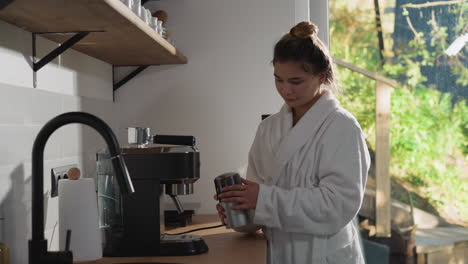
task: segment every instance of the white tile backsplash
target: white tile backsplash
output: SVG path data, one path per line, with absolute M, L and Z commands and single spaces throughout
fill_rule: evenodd
M 3 84 L 5 83 L 0 83 L 0 94 L 5 95 L 0 97 L 0 124 L 18 125 L 22 125 L 33 122 L 30 117 L 32 110 L 29 102 L 31 101 L 32 95 L 30 89 L 22 87 Z
M 58 204 L 59 200 L 58 197 L 50 197 L 50 191 L 45 194 L 44 198 L 45 206 L 44 204 L 45 214 L 45 225 L 44 229 L 46 230 L 49 229 L 53 229 L 56 224 L 57 224 L 58 220 L 59 213 L 58 210 Z
M 32 147 L 36 134 L 38 130 L 36 126 L 13 125 L 0 125 L 0 166 L 4 166 L 18 164 L 25 161 L 30 161 L 31 157 Z
M 57 114 L 62 112 L 62 95 L 55 93 L 51 92 L 47 92 L 39 89 L 32 89 L 31 92 L 32 96 L 31 99 L 30 106 L 32 117 L 32 124 L 38 124 L 43 125 L 57 115 Z
M 101 119 L 105 122 L 113 129 L 116 125 L 118 117 L 116 111 L 116 106 L 112 100 L 103 100 L 91 98 L 83 97 L 81 102 L 81 106 L 84 111 L 94 115 Z
M 60 250 L 59 243 L 59 226 L 57 221 L 55 226 L 49 229 L 45 229 L 45 239 L 47 239 L 48 245 L 48 250 L 51 251 L 58 251 Z
M 32 197 L 31 183 L 32 167 L 32 163 L 25 162 L 17 165 L 11 173 L 11 178 L 12 186 L 10 190 L 15 194 L 17 200 L 20 196 L 22 201 L 27 202 L 31 201 Z M 22 195 L 18 195 L 19 192 Z
M 83 171 L 82 176 L 85 178 L 92 178 L 96 179 L 97 174 L 96 171 L 96 152 L 103 148 L 99 148 L 98 150 L 90 152 L 84 152 L 82 157 L 83 165 Z
M 3 203 L 9 194 L 11 190 L 12 182 L 12 172 L 14 171 L 15 167 L 16 166 L 0 166 L 0 204 L 4 204 Z
M 25 252 L 28 252 L 28 241 L 31 237 L 31 205 L 30 201 L 23 201 L 14 196 L 13 199 L 4 205 L 5 215 L 5 241 L 10 248 L 11 263 L 26 264 L 29 255 Z
M 32 50 L 31 45 L 31 33 L 19 29 L 3 21 L 0 21 L 0 33 L 1 31 L 0 40 L 0 82 L 3 83 L 25 87 L 32 87 L 33 74 L 31 65 L 31 54 Z
M 74 79 L 75 94 L 78 95 L 89 98 L 94 98 L 102 100 L 112 100 L 113 95 L 112 76 L 112 66 L 89 56 L 75 56 L 73 57 L 69 56 L 63 58 L 63 65 L 71 69 L 81 69 L 79 74 L 75 74 Z
M 65 112 L 81 111 L 82 108 L 81 103 L 82 100 L 81 97 L 71 96 L 63 95 L 62 98 L 62 111 Z
M 6 177 L 9 186 L 6 194 L 2 193 L 4 197 L 1 201 L 5 218 L 4 223 L 4 240 L 11 249 L 11 253 L 12 263 L 26 263 L 27 257 L 27 242 L 31 235 L 31 182 L 29 175 L 30 173 L 30 166 L 25 166 L 21 162 L 19 164 L 0 168 L 0 176 L 4 182 Z
M 62 141 L 62 135 L 64 132 L 62 129 L 63 127 L 54 132 L 49 138 L 45 146 L 44 157 L 44 159 L 48 160 L 53 159 L 58 159 L 62 157 L 63 142 Z M 38 126 L 38 132 L 42 127 L 43 126 Z
M 88 126 L 83 126 L 81 130 L 81 135 L 83 140 L 82 142 L 83 152 L 86 153 L 94 153 L 99 149 L 106 146 L 106 144 L 103 138 L 95 129 Z
M 62 158 L 66 157 L 75 156 L 84 151 L 82 146 L 83 142 L 81 131 L 83 125 L 77 124 L 69 124 L 62 127 L 57 131 L 59 134 L 59 138 L 61 150 L 61 156 Z

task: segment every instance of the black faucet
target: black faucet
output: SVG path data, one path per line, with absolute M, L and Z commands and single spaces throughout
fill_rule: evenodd
M 44 236 L 44 215 L 43 192 L 43 157 L 45 145 L 51 134 L 57 129 L 64 125 L 72 123 L 81 123 L 92 127 L 99 132 L 106 142 L 108 146 L 117 180 L 121 191 L 125 195 L 133 193 L 134 189 L 122 156 L 120 156 L 120 148 L 117 140 L 114 134 L 110 128 L 105 122 L 93 115 L 82 112 L 69 112 L 55 117 L 44 125 L 38 134 L 34 142 L 32 153 L 32 238 L 29 242 L 29 264 L 73 264 L 72 252 L 67 249 L 64 251 L 51 252 L 47 251 L 47 241 Z

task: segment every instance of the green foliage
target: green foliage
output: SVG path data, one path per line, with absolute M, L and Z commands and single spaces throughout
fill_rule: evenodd
M 392 77 L 397 77 L 404 76 L 406 82 L 410 87 L 421 88 L 425 87 L 424 84 L 428 79 L 421 73 L 421 66 L 434 66 L 434 61 L 435 51 L 429 52 L 427 49 L 424 41 L 420 39 L 414 39 L 407 45 L 400 43 L 398 51 L 400 55 L 396 57 L 392 63 L 388 63 L 383 66 L 385 72 Z
M 466 163 L 468 158 L 468 108 L 465 101 L 459 101 L 454 104 L 451 95 L 429 88 L 425 85 L 426 79 L 421 72 L 422 66 L 432 66 L 440 60 L 442 52 L 447 46 L 448 29 L 437 25 L 435 20 L 428 21 L 433 30 L 427 36 L 417 31 L 414 39 L 407 44 L 397 43 L 398 49 L 393 56 L 388 56 L 384 65 L 379 58 L 373 10 L 348 9 L 345 1 L 337 0 L 331 3 L 331 54 L 347 62 L 370 71 L 377 72 L 388 77 L 404 79 L 406 85 L 393 88 L 391 98 L 391 174 L 403 181 L 421 196 L 426 198 L 443 216 L 450 208 L 455 208 L 460 220 L 468 222 L 468 182 L 461 180 L 459 176 L 464 172 L 460 164 Z M 363 129 L 371 148 L 375 150 L 375 81 L 349 70 L 339 67 L 338 74 L 344 92 L 339 98 L 342 105 L 356 116 Z M 452 72 L 458 75 L 457 82 L 468 85 L 468 71 L 464 68 L 461 58 L 449 58 Z M 453 30 L 464 32 L 466 26 L 457 25 Z M 459 13 L 461 7 L 451 9 L 463 18 L 464 14 Z
M 450 94 L 443 94 L 436 90 L 424 88 L 413 90 L 398 88 L 393 91 L 391 105 L 392 109 L 391 116 L 392 123 L 391 132 L 391 168 L 392 174 L 411 183 L 429 198 L 436 208 L 456 202 L 465 207 L 459 208 L 459 213 L 468 218 L 468 200 L 465 194 L 468 190 L 468 184 L 460 180 L 461 169 L 449 161 L 455 157 L 460 156 L 460 148 L 467 144 L 467 137 L 463 133 L 463 128 L 467 123 L 468 109 L 464 101 L 459 102 L 453 108 Z
M 378 42 L 376 37 L 375 28 L 373 23 L 374 19 L 373 13 L 368 10 L 349 10 L 345 7 L 339 9 L 339 12 L 334 12 L 331 19 L 330 36 L 340 36 L 338 41 L 331 41 L 331 47 L 333 56 L 346 60 L 347 62 L 370 71 L 376 71 L 379 65 Z
M 456 80 L 456 83 L 462 85 L 467 86 L 468 84 L 468 71 L 465 67 L 462 62 L 455 60 L 450 63 L 454 63 L 451 65 L 455 65 L 456 66 L 451 68 L 452 73 L 459 76 Z
M 449 31 L 455 36 L 460 36 L 468 32 L 468 24 L 465 22 L 468 21 L 468 3 L 463 2 L 451 9 L 452 14 L 459 15 L 458 24 L 454 27 L 450 29 L 439 25 L 434 16 L 427 22 L 431 27 L 431 33 L 426 35 L 422 32 L 419 32 L 413 27 L 409 18 L 409 13 L 404 7 L 403 14 L 407 19 L 409 28 L 413 31 L 414 37 L 408 44 L 399 42 L 396 46 L 398 47 L 395 51 L 397 56 L 390 58 L 390 63 L 384 65 L 384 72 L 392 77 L 403 77 L 409 86 L 421 88 L 425 87 L 427 78 L 421 74 L 421 66 L 433 66 L 443 62 L 449 64 L 452 73 L 456 76 L 456 83 L 462 85 L 468 85 L 468 71 L 464 63 L 466 59 L 461 52 L 454 57 L 449 57 L 443 53 L 451 43 L 448 40 Z

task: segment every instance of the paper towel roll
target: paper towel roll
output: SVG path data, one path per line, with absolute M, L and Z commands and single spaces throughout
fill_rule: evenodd
M 73 259 L 79 261 L 100 259 L 102 256 L 101 234 L 99 230 L 98 221 L 97 196 L 95 189 L 94 179 L 84 178 L 83 179 L 73 180 L 64 179 L 59 181 L 58 191 L 59 203 L 59 242 L 61 250 L 65 249 L 67 229 L 71 230 L 70 250 L 73 252 Z

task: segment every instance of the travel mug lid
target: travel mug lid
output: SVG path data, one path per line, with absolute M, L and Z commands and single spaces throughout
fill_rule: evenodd
M 225 173 L 216 177 L 214 180 L 215 187 L 216 189 L 216 193 L 219 194 L 221 193 L 223 188 L 232 185 L 237 185 L 242 184 L 241 178 L 239 174 L 234 172 L 228 172 L 230 173 Z

